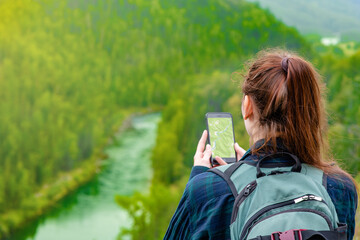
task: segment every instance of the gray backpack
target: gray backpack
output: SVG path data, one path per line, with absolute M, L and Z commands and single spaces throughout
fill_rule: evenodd
M 227 182 L 235 198 L 230 225 L 231 239 L 250 240 L 279 240 L 336 239 L 347 240 L 346 225 L 338 223 L 338 217 L 333 203 L 326 189 L 326 176 L 322 171 L 307 164 L 302 164 L 295 155 L 285 152 L 281 152 L 261 158 L 255 165 L 245 164 L 243 160 L 235 163 L 214 168 L 209 171 L 219 175 Z M 295 165 L 267 163 L 267 168 L 261 167 L 266 160 L 284 158 L 291 158 Z

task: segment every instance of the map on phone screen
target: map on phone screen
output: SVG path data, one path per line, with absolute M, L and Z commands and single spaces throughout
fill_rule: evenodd
M 231 118 L 208 118 L 209 131 L 210 137 L 211 147 L 213 152 L 213 156 L 219 156 L 223 158 L 234 158 L 235 156 L 234 146 L 233 131 L 233 127 Z

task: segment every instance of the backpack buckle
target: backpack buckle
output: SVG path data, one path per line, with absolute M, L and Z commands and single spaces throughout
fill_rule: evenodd
M 283 232 L 273 232 L 271 235 L 271 240 L 302 240 L 301 230 L 302 231 L 307 230 L 305 229 L 293 229 Z

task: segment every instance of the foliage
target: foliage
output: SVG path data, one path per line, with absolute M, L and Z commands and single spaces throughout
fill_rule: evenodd
M 93 161 L 84 162 L 81 167 L 66 173 L 61 173 L 55 182 L 50 186 L 45 184 L 36 194 L 26 197 L 19 208 L 9 210 L 0 216 L 0 236 L 8 234 L 11 230 L 15 229 L 24 224 L 24 220 L 29 220 L 37 218 L 46 213 L 50 206 L 54 205 L 61 199 L 71 192 L 75 191 L 78 187 L 92 179 L 100 169 L 100 159 L 95 165 Z
M 319 67 L 324 75 L 328 90 L 328 102 L 329 124 L 330 124 L 329 133 L 330 145 L 334 155 L 335 159 L 339 159 L 343 166 L 354 175 L 360 171 L 360 150 L 358 142 L 360 138 L 360 98 L 359 94 L 360 88 L 360 77 L 358 74 L 358 70 L 360 67 L 360 50 L 349 56 L 345 56 L 341 57 L 335 54 L 324 54 L 319 61 Z
M 197 49 L 190 53 L 195 60 L 197 67 L 206 65 L 205 70 L 197 72 L 189 71 L 176 91 L 172 92 L 164 109 L 158 131 L 157 142 L 152 155 L 152 164 L 154 172 L 152 187 L 161 191 L 162 186 L 183 186 L 182 181 L 193 164 L 193 156 L 196 144 L 205 126 L 204 118 L 206 112 L 227 110 L 233 114 L 235 123 L 236 137 L 239 143 L 246 148 L 249 144 L 240 114 L 240 104 L 239 73 L 229 74 L 229 72 L 242 67 L 238 64 L 261 49 L 266 47 L 287 46 L 312 56 L 312 51 L 308 44 L 298 34 L 294 29 L 286 27 L 281 23 L 277 21 L 268 13 L 251 4 L 243 2 L 236 2 L 208 1 L 204 2 L 182 1 L 164 1 L 162 7 L 167 8 L 171 6 L 186 10 L 183 21 L 187 22 L 186 35 L 190 38 L 198 35 L 198 40 L 194 42 Z M 147 196 L 138 195 L 128 198 L 122 197 L 121 205 L 126 206 L 125 200 L 130 204 L 129 212 L 134 221 L 133 228 L 127 232 L 135 239 L 156 239 L 163 236 L 175 207 L 174 202 L 163 202 L 161 208 L 168 209 L 157 215 L 157 208 L 144 207 L 151 199 L 160 197 L 151 191 Z M 163 192 L 162 199 L 171 198 L 178 203 L 180 195 L 176 192 L 176 197 L 172 196 L 170 192 Z M 155 229 L 151 220 L 145 220 L 156 215 L 156 224 Z M 178 46 L 186 50 L 189 44 Z M 193 66 L 183 65 L 185 69 Z M 137 211 L 142 213 L 136 216 Z
M 230 62 L 246 54 L 250 54 L 262 47 L 275 43 L 306 48 L 306 44 L 293 29 L 289 29 L 255 6 L 242 2 L 238 3 L 214 1 L 198 3 L 191 1 L 112 1 L 65 1 L 5 0 L 0 3 L 1 18 L 0 23 L 0 98 L 2 102 L 0 109 L 0 133 L 2 137 L 0 148 L 1 182 L 7 184 L 0 184 L 0 213 L 20 206 L 23 199 L 44 184 L 54 180 L 60 171 L 68 171 L 77 167 L 83 161 L 92 156 L 94 146 L 102 146 L 121 118 L 120 109 L 135 106 L 165 105 L 170 98 L 170 94 L 191 80 L 186 76 L 218 67 L 228 66 Z M 215 14 L 208 14 L 216 9 Z
M 236 85 L 232 80 L 237 73 L 230 75 L 235 69 L 242 68 L 239 64 L 263 48 L 279 46 L 299 51 L 303 55 L 313 58 L 327 78 L 330 89 L 329 108 L 333 113 L 342 113 L 332 120 L 330 132 L 352 139 L 358 137 L 359 119 L 356 70 L 359 62 L 359 52 L 350 58 L 347 54 L 326 49 L 318 57 L 308 42 L 304 40 L 294 28 L 287 27 L 267 11 L 261 10 L 258 6 L 244 1 L 142 0 L 107 0 L 101 1 L 75 0 L 1 0 L 0 5 L 0 94 L 0 214 L 25 211 L 33 194 L 52 184 L 63 175 L 82 167 L 84 163 L 95 164 L 96 155 L 126 115 L 138 108 L 164 106 L 163 118 L 159 126 L 157 141 L 152 158 L 154 175 L 149 195 L 137 194 L 132 197 L 117 197 L 118 204 L 128 209 L 136 227 L 122 234 L 129 234 L 135 239 L 157 239 L 162 237 L 179 199 L 192 163 L 192 156 L 204 125 L 204 113 L 211 111 L 227 111 L 233 113 L 237 140 L 244 148 L 249 146 L 240 112 L 241 95 Z M 358 159 L 359 154 L 354 142 L 332 137 L 335 152 L 342 158 Z M 49 190 L 54 197 L 57 188 Z
M 225 104 L 232 105 L 226 102 L 237 90 L 236 82 L 232 82 L 229 75 L 221 72 L 216 71 L 211 74 L 201 74 L 190 77 L 194 80 L 188 84 L 175 94 L 164 110 L 162 120 L 159 125 L 157 143 L 153 151 L 152 160 L 154 172 L 154 179 L 168 184 L 174 183 L 183 176 L 183 171 L 184 167 L 188 169 L 193 163 L 194 145 L 195 147 L 202 132 L 205 128 L 205 112 L 213 112 L 222 111 Z M 233 113 L 235 121 L 235 129 L 238 129 L 239 115 L 237 108 Z M 237 136 L 239 140 L 244 136 Z
M 190 76 L 192 81 L 186 80 L 186 83 L 176 93 L 172 94 L 168 103 L 163 111 L 163 118 L 159 126 L 157 144 L 153 152 L 152 160 L 155 180 L 152 185 L 154 186 L 159 182 L 169 185 L 178 185 L 178 181 L 184 176 L 184 171 L 192 166 L 192 159 L 198 139 L 205 126 L 204 121 L 204 113 L 212 111 L 225 111 L 233 113 L 237 142 L 246 149 L 249 145 L 248 138 L 242 120 L 239 119 L 241 102 L 241 94 L 231 80 L 235 78 L 237 84 L 242 75 L 235 71 L 230 77 L 229 70 L 222 72 L 213 71 L 209 73 Z M 356 78 L 356 61 L 355 56 L 348 57 L 337 46 L 323 49 L 320 55 L 313 54 L 312 50 L 308 49 L 309 54 L 301 54 L 310 58 L 325 75 L 327 83 L 330 89 L 328 110 L 331 114 L 343 112 L 345 117 L 353 120 L 354 114 L 358 112 L 360 102 L 357 98 Z M 345 118 L 331 119 L 330 124 L 330 143 L 335 156 L 344 159 L 344 164 L 357 173 L 360 169 L 358 165 L 359 151 L 355 140 L 360 136 L 357 132 L 358 123 L 346 124 Z M 151 221 L 141 226 L 134 224 L 131 235 L 135 240 L 139 232 L 143 233 L 150 231 L 148 239 L 158 239 L 152 235 Z M 158 229 L 163 229 L 163 235 L 169 222 L 163 221 L 164 225 L 157 224 Z M 157 221 L 162 222 L 162 219 L 169 219 L 165 212 L 163 215 L 158 215 Z M 153 214 L 154 209 L 147 209 L 149 216 Z M 346 61 L 348 68 L 339 68 Z M 240 62 L 248 54 L 245 54 L 239 58 Z M 167 209 L 173 207 L 172 203 L 168 203 Z M 337 139 L 333 133 L 341 135 Z M 243 14 L 247 9 L 242 6 Z M 271 43 L 271 34 L 267 40 Z M 332 76 L 335 72 L 338 78 Z M 170 195 L 163 195 L 164 199 Z M 347 162 L 351 156 L 352 161 Z M 231 62 L 229 66 L 235 66 Z M 150 193 L 148 199 L 152 198 Z M 258 48 L 254 48 L 255 53 Z M 349 106 L 349 101 L 353 102 Z M 314 48 L 318 45 L 314 44 Z
M 151 186 L 149 195 L 145 195 L 140 193 L 135 193 L 132 197 L 117 196 L 116 200 L 119 205 L 127 210 L 133 222 L 133 228 L 129 229 L 122 229 L 117 239 L 121 239 L 125 236 L 130 235 L 134 239 L 142 240 L 153 239 L 162 239 L 167 226 L 182 194 L 182 190 L 184 187 L 187 179 L 180 184 L 171 186 L 170 187 L 160 182 L 154 182 Z

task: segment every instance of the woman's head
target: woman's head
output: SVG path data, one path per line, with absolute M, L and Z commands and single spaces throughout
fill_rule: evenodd
M 322 160 L 322 154 L 325 144 L 323 138 L 326 120 L 322 96 L 322 83 L 319 75 L 311 64 L 300 57 L 288 52 L 276 50 L 268 52 L 260 52 L 250 67 L 245 78 L 242 89 L 245 96 L 243 103 L 242 109 L 248 132 L 255 140 L 254 136 L 265 138 L 265 143 L 272 141 L 274 148 L 276 137 L 280 137 L 287 148 L 299 157 L 302 161 L 313 165 L 322 168 L 326 165 Z M 265 144 L 262 148 L 266 148 Z

